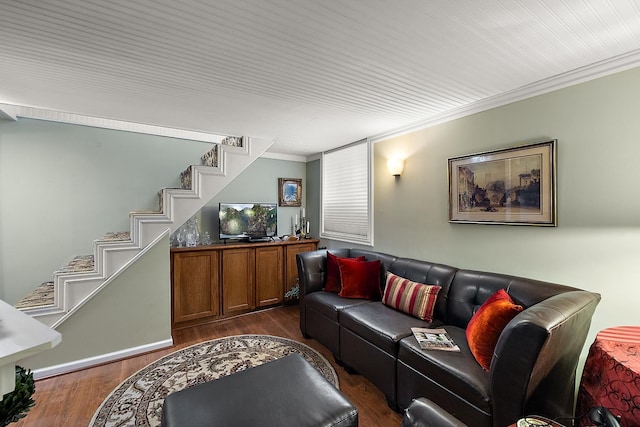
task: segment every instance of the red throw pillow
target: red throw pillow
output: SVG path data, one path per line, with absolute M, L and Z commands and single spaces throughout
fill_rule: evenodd
M 514 304 L 511 298 L 504 289 L 500 289 L 485 301 L 485 302 L 472 317 L 466 329 L 466 337 L 471 351 L 474 356 L 480 365 L 487 371 L 489 370 L 495 347 L 502 331 L 511 320 L 519 313 L 523 310 L 522 306 Z
M 338 295 L 342 297 L 351 298 L 380 299 L 381 294 L 380 283 L 380 260 L 370 261 L 361 261 L 343 258 L 337 260 L 339 266 L 342 285 L 342 289 Z
M 325 275 L 325 286 L 323 290 L 337 293 L 341 291 L 341 281 L 339 268 L 337 260 L 340 258 L 329 252 L 327 252 L 326 268 Z M 366 256 L 361 256 L 356 258 L 351 258 L 360 261 L 364 261 Z
M 433 316 L 436 300 L 441 287 L 436 285 L 427 285 L 411 281 L 407 279 L 388 272 L 387 274 L 385 290 L 382 299 L 382 303 L 395 309 L 429 322 L 433 321 Z

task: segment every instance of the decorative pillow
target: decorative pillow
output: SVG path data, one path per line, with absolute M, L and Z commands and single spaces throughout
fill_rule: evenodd
M 370 261 L 359 261 L 354 259 L 342 258 L 337 259 L 341 277 L 342 287 L 338 295 L 342 297 L 351 298 L 380 299 L 381 294 L 380 283 L 380 260 Z
M 433 315 L 436 299 L 441 287 L 434 285 L 427 285 L 411 281 L 407 279 L 388 272 L 387 274 L 385 290 L 382 300 L 383 304 L 423 320 L 430 322 L 433 320 Z
M 323 290 L 336 293 L 340 292 L 341 288 L 341 283 L 339 267 L 337 260 L 340 258 L 329 252 L 327 252 L 326 268 L 325 275 L 325 286 Z M 366 256 L 361 256 L 356 258 L 351 258 L 360 261 L 364 261 Z
M 486 301 L 477 311 L 471 319 L 466 329 L 466 335 L 469 346 L 473 355 L 480 365 L 487 371 L 489 370 L 496 344 L 503 330 L 509 322 L 519 313 L 523 310 L 522 306 L 514 304 L 511 298 L 504 289 L 501 289 L 489 297 Z

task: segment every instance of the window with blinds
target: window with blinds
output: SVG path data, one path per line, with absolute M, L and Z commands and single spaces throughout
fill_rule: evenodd
M 331 239 L 361 244 L 373 245 L 373 199 L 371 169 L 372 158 L 370 141 L 366 139 L 322 154 L 321 161 L 322 174 L 321 223 L 321 237 Z

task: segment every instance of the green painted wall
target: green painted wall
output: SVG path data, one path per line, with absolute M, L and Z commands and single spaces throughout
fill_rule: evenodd
M 636 308 L 640 293 L 640 201 L 638 189 L 637 167 L 640 156 L 640 67 L 620 73 L 401 136 L 375 145 L 375 250 L 398 255 L 450 264 L 458 267 L 506 273 L 567 284 L 600 293 L 603 299 L 594 317 L 589 344 L 597 331 L 609 326 L 639 323 Z M 447 160 L 453 157 L 512 146 L 542 138 L 558 138 L 558 228 L 461 224 L 448 224 L 448 199 Z M 387 172 L 386 159 L 398 155 L 406 156 L 404 173 L 397 181 Z M 325 241 L 331 247 L 351 246 L 339 242 Z
M 157 193 L 162 187 L 179 187 L 179 175 L 189 164 L 198 163 L 201 157 L 212 145 L 199 142 L 36 120 L 20 119 L 14 122 L 0 120 L 0 298 L 12 304 L 29 293 L 41 283 L 52 279 L 53 272 L 63 266 L 75 256 L 93 253 L 92 242 L 108 232 L 129 230 L 129 211 L 157 209 L 158 203 Z
M 65 322 L 56 330 L 62 334 L 62 342 L 56 347 L 21 361 L 21 365 L 34 369 L 43 368 L 164 341 L 171 339 L 169 238 L 165 237 L 145 254 L 141 258 L 77 311 L 69 321 Z
M 298 178 L 303 179 L 302 206 L 303 208 L 307 199 L 306 168 L 306 163 L 290 161 L 260 158 L 252 164 L 232 182 L 226 187 L 203 208 L 200 213 L 200 223 L 203 231 L 209 231 L 215 240 L 218 236 L 218 202 L 238 202 L 242 203 L 253 202 L 271 202 L 278 203 L 278 178 Z M 278 206 L 278 236 L 291 234 L 291 219 L 296 215 L 300 215 L 300 207 L 290 207 Z

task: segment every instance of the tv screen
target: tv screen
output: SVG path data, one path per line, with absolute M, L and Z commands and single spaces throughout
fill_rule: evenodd
M 219 205 L 219 237 L 221 240 L 230 239 L 245 239 L 249 240 L 277 236 L 277 203 L 227 203 L 221 202 Z

